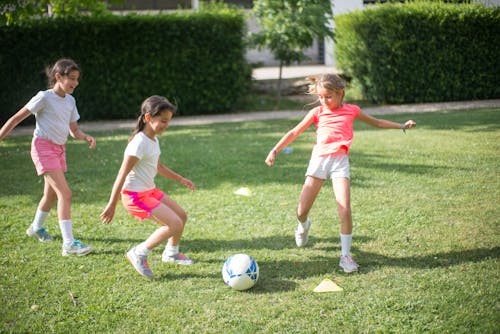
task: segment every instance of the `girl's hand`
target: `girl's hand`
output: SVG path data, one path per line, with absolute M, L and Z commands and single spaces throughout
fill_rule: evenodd
M 270 151 L 265 161 L 265 162 L 268 166 L 272 166 L 274 163 L 277 155 L 277 151 L 274 149 Z
M 96 142 L 95 138 L 89 135 L 86 135 L 84 139 L 89 145 L 89 146 L 90 149 L 94 149 L 96 146 Z
M 104 210 L 100 215 L 100 217 L 101 221 L 105 224 L 109 224 L 112 220 L 114 216 L 116 207 L 114 205 L 108 204 Z
M 190 180 L 183 177 L 179 182 L 187 187 L 192 191 L 196 190 L 195 189 L 195 186 L 193 182 Z
M 403 124 L 404 128 L 404 129 L 408 129 L 416 126 L 416 122 L 413 121 L 413 120 L 409 120 L 407 121 Z

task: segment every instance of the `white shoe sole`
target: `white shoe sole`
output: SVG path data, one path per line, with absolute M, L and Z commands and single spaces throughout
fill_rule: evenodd
M 62 252 L 62 256 L 83 256 L 89 254 L 94 249 L 91 247 L 89 247 L 83 251 L 78 253 L 74 253 L 63 250 Z

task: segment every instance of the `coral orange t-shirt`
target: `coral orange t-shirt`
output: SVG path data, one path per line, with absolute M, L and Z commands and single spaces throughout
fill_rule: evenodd
M 353 137 L 353 122 L 360 112 L 360 108 L 358 106 L 350 104 L 343 104 L 340 108 L 332 110 L 320 106 L 313 110 L 313 119 L 316 126 L 316 131 L 317 139 L 312 154 L 314 156 L 323 156 L 335 154 L 347 154 L 352 143 Z

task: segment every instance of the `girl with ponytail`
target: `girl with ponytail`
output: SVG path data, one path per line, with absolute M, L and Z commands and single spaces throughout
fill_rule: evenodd
M 166 242 L 162 257 L 163 262 L 191 265 L 193 261 L 185 255 L 179 252 L 179 244 L 187 219 L 187 215 L 183 208 L 163 192 L 156 188 L 154 181 L 156 174 L 179 182 L 194 192 L 194 184 L 189 180 L 171 170 L 159 161 L 160 151 L 158 136 L 164 132 L 176 111 L 176 107 L 164 97 L 155 95 L 148 98 L 142 103 L 140 116 L 125 151 L 123 161 L 113 186 L 109 202 L 100 216 L 104 224 L 109 224 L 114 216 L 118 200 L 120 196 L 126 210 L 141 221 L 148 218 L 161 225 L 146 240 L 128 251 L 126 257 L 139 274 L 151 279 L 154 277 L 147 261 L 148 255 L 154 247 Z

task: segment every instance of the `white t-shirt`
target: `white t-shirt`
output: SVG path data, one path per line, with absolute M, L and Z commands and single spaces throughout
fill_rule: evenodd
M 68 124 L 78 121 L 80 117 L 76 105 L 74 97 L 67 93 L 65 97 L 61 97 L 55 93 L 52 89 L 38 92 L 25 106 L 31 113 L 35 115 L 36 121 L 36 127 L 34 131 L 34 136 L 37 137 L 47 139 L 57 144 L 62 145 L 66 143 L 70 129 Z
M 140 192 L 150 190 L 155 188 L 154 179 L 157 173 L 158 163 L 161 152 L 158 139 L 156 138 L 153 140 L 148 137 L 142 132 L 138 132 L 128 144 L 124 152 L 124 156 L 134 156 L 140 159 L 127 176 L 122 189 L 135 192 Z

